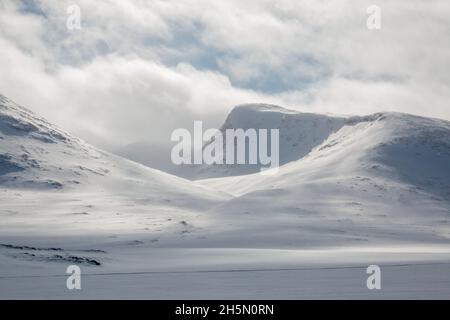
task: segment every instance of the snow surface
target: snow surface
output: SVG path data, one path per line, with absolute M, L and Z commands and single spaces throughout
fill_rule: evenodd
M 315 147 L 321 144 L 333 133 L 339 130 L 346 122 L 346 118 L 342 117 L 308 113 L 302 113 L 282 108 L 277 106 L 264 104 L 248 104 L 235 107 L 228 116 L 225 122 L 220 129 L 224 138 L 223 141 L 223 149 L 226 150 L 226 135 L 225 133 L 227 129 L 267 129 L 270 134 L 270 129 L 279 129 L 279 145 L 280 143 L 279 157 L 280 165 L 302 158 L 306 155 Z M 203 179 L 217 177 L 244 175 L 261 171 L 261 163 L 256 164 L 201 165 L 183 165 L 176 171 L 178 175 L 192 179 Z M 246 153 L 248 154 L 248 145 L 246 145 Z M 223 158 L 225 164 L 226 153 Z M 268 139 L 270 142 L 270 135 Z
M 243 105 L 232 111 L 223 128 L 280 127 L 282 166 L 277 175 L 241 174 L 256 171 L 231 167 L 202 168 L 191 175 L 215 177 L 198 181 L 191 181 L 149 168 L 97 149 L 61 130 L 4 97 L 0 98 L 0 298 L 196 298 L 450 298 L 450 122 L 395 113 L 381 113 L 363 117 L 341 117 L 300 113 L 268 105 Z M 73 263 L 82 267 L 82 291 L 68 291 L 65 286 L 65 268 Z M 366 266 L 376 263 L 382 267 L 382 290 L 376 291 L 366 289 Z

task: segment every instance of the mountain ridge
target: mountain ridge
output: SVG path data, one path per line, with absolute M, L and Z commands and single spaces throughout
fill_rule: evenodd
M 210 200 L 216 201 L 223 198 L 224 194 L 193 183 L 184 179 L 143 165 L 99 149 L 63 131 L 32 112 L 3 96 L 0 96 L 0 187 L 11 189 L 27 189 L 39 191 L 54 190 L 76 192 L 83 189 L 97 191 L 118 190 L 123 193 L 136 191 L 138 194 L 147 188 L 155 193 L 155 197 L 160 202 L 166 193 L 168 198 L 182 196 L 204 199 L 207 204 Z M 176 204 L 176 200 L 170 201 Z
M 289 125 L 283 132 L 288 143 L 284 150 L 290 150 L 289 134 L 300 132 L 302 140 L 316 143 L 300 150 L 305 152 L 303 156 L 282 165 L 276 175 L 264 176 L 258 173 L 209 179 L 193 182 L 152 169 L 102 151 L 64 133 L 15 106 L 8 109 L 4 99 L 0 111 L 4 121 L 0 122 L 0 152 L 2 164 L 0 183 L 4 221 L 2 232 L 18 232 L 27 228 L 37 232 L 43 228 L 43 222 L 58 217 L 58 222 L 45 222 L 44 227 L 57 223 L 59 228 L 68 232 L 99 232 L 96 224 L 86 224 L 86 220 L 102 222 L 102 232 L 135 232 L 141 224 L 146 225 L 151 239 L 160 239 L 158 245 L 193 247 L 273 247 L 280 248 L 354 245 L 396 243 L 448 243 L 450 238 L 450 125 L 448 121 L 395 113 L 377 113 L 373 115 L 331 119 L 327 116 L 290 113 L 288 119 L 280 117 L 279 110 L 274 121 L 273 110 L 264 106 L 264 112 L 252 111 L 252 117 L 231 118 L 232 122 L 248 120 L 246 126 L 273 124 Z M 44 206 L 49 213 L 38 212 L 31 216 L 28 203 L 35 203 L 41 211 Z M 57 200 L 55 205 L 41 202 L 49 197 Z M 24 215 L 28 217 L 28 224 L 22 224 Z M 68 216 L 65 212 L 70 208 L 74 213 Z M 17 171 L 16 164 L 23 167 Z M 255 112 L 264 116 L 255 117 Z

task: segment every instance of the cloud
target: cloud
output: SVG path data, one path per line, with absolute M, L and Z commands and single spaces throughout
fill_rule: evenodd
M 200 71 L 187 64 L 180 64 L 171 68 L 158 63 L 131 56 L 122 57 L 114 55 L 95 59 L 91 64 L 79 68 L 69 67 L 62 68 L 58 74 L 59 82 L 63 84 L 65 92 L 71 95 L 75 101 L 72 111 L 76 116 L 89 118 L 85 124 L 90 124 L 88 129 L 101 135 L 108 133 L 107 137 L 121 143 L 129 141 L 145 139 L 151 141 L 157 140 L 163 137 L 169 137 L 172 130 L 181 126 L 190 126 L 194 119 L 208 119 L 217 126 L 224 114 L 230 107 L 243 100 L 257 100 L 265 98 L 255 93 L 239 90 L 232 87 L 227 77 L 212 71 Z
M 113 0 L 105 1 L 78 0 L 74 1 L 19 1 L 5 0 L 0 5 L 0 91 L 70 131 L 104 148 L 148 160 L 152 164 L 152 150 L 138 150 L 145 144 L 159 150 L 167 150 L 171 130 L 180 127 L 191 127 L 193 119 L 205 119 L 210 126 L 219 126 L 230 108 L 235 104 L 251 102 L 267 102 L 311 112 L 354 113 L 361 114 L 387 110 L 407 112 L 450 119 L 449 65 L 450 53 L 449 2 L 444 0 L 396 2 L 382 0 L 376 1 L 382 11 L 382 29 L 373 32 L 366 27 L 368 1 L 259 0 L 239 1 L 180 0 L 150 1 Z M 81 7 L 82 30 L 71 31 L 66 28 L 67 6 L 77 4 Z

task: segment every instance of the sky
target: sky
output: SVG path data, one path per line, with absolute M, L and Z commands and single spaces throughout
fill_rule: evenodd
M 203 120 L 206 127 L 219 127 L 234 105 L 257 102 L 271 103 L 306 112 L 345 114 L 367 114 L 382 111 L 395 111 L 450 119 L 450 2 L 446 0 L 410 0 L 406 1 L 372 0 L 270 0 L 150 0 L 76 0 L 0 0 L 0 93 L 23 105 L 73 134 L 97 146 L 161 169 L 170 160 L 170 133 L 177 128 L 193 128 L 193 120 Z M 372 4 L 381 9 L 381 29 L 367 29 L 366 22 L 370 15 L 366 10 Z M 80 9 L 81 29 L 67 29 L 68 9 L 75 4 Z

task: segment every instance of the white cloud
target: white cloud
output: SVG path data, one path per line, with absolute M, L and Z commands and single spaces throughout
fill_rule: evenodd
M 5 0 L 0 5 L 0 92 L 27 106 L 72 132 L 102 147 L 116 150 L 125 145 L 143 141 L 160 146 L 167 146 L 172 128 L 191 126 L 193 120 L 203 118 L 212 126 L 219 126 L 231 106 L 240 103 L 262 101 L 280 104 L 308 111 L 361 114 L 387 110 L 407 112 L 450 119 L 450 90 L 446 87 L 450 80 L 450 22 L 450 3 L 444 0 L 424 1 L 415 0 L 396 2 L 384 0 L 376 1 L 382 12 L 382 28 L 378 32 L 366 29 L 366 9 L 371 1 L 289 0 L 210 1 L 205 0 L 149 1 L 112 0 L 106 1 L 18 1 Z M 67 5 L 76 3 L 80 6 L 82 15 L 82 31 L 66 30 Z

